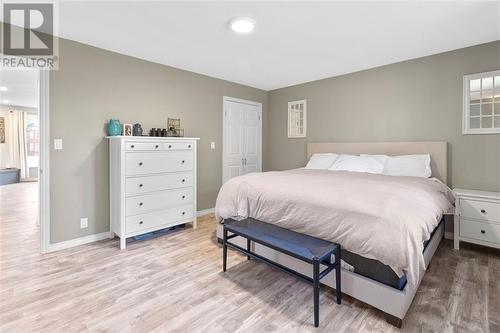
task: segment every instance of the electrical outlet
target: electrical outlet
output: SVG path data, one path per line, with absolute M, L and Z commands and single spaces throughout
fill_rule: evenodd
M 210 149 L 215 149 L 215 142 L 211 142 L 210 147 L 212 148 Z
M 80 228 L 83 229 L 88 227 L 88 218 L 81 218 L 80 221 Z
M 62 150 L 63 148 L 63 143 L 62 139 L 54 139 L 54 149 L 57 150 Z

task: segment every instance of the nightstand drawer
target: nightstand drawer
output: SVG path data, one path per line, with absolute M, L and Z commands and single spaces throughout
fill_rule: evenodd
M 460 214 L 462 217 L 476 219 L 493 221 L 500 222 L 500 204 L 498 203 L 484 201 L 480 201 L 468 199 L 460 199 Z
M 460 236 L 473 239 L 499 244 L 500 246 L 500 225 L 498 224 L 486 223 L 461 219 L 460 222 Z

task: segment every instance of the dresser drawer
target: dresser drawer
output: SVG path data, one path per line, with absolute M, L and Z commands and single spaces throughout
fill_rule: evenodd
M 500 225 L 498 224 L 488 223 L 475 221 L 471 221 L 464 219 L 460 219 L 460 236 L 473 239 L 499 244 L 500 246 Z
M 133 141 L 127 141 L 125 144 L 125 149 L 127 152 L 140 151 L 158 151 L 181 150 L 191 150 L 194 148 L 194 144 L 190 142 L 169 142 L 155 141 L 151 142 Z
M 191 187 L 179 189 L 164 191 L 129 197 L 125 198 L 125 210 L 126 216 L 138 214 L 153 210 L 156 210 L 173 206 L 180 205 L 184 203 L 188 203 L 193 201 L 193 188 Z
M 131 153 L 125 154 L 125 173 L 127 176 L 134 175 L 150 174 L 172 172 L 189 171 L 193 169 L 193 152 L 139 152 L 137 153 Z
M 144 230 L 148 230 L 164 225 L 166 226 L 175 224 L 175 222 L 187 219 L 193 218 L 193 209 L 192 205 L 183 205 L 185 206 L 174 207 L 169 209 L 143 214 L 131 216 L 126 218 L 126 234 L 136 233 Z
M 468 199 L 460 199 L 459 206 L 460 204 L 460 216 L 468 218 L 493 221 L 500 222 L 500 204 L 492 202 L 479 201 Z
M 161 142 L 141 142 L 127 141 L 125 144 L 125 150 L 128 151 L 157 151 L 162 150 L 163 146 L 162 148 L 163 143 Z
M 189 142 L 164 142 L 163 145 L 163 149 L 168 150 L 192 150 L 194 146 L 194 144 Z
M 149 176 L 145 176 L 126 178 L 125 183 L 125 194 L 128 195 L 140 194 L 149 192 L 188 187 L 193 185 L 193 172 L 188 172 L 186 173 L 178 173 Z

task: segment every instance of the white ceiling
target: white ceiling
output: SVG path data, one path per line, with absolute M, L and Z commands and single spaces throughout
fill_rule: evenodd
M 7 87 L 8 91 L 0 91 L 0 104 L 33 108 L 38 108 L 39 100 L 38 71 L 34 70 L 2 70 L 0 72 L 0 87 Z
M 496 1 L 361 1 L 311 2 L 305 1 L 203 2 L 117 1 L 100 2 L 67 1 L 59 4 L 60 35 L 66 38 L 163 64 L 267 90 L 338 75 L 500 39 L 500 2 Z M 256 20 L 256 29 L 251 35 L 237 35 L 228 29 L 227 22 L 235 16 L 248 16 Z

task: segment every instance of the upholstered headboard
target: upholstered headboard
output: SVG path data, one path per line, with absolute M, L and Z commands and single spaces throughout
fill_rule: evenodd
M 308 143 L 307 148 L 307 154 L 308 160 L 313 153 L 326 153 L 349 154 L 357 155 L 360 154 L 378 154 L 395 155 L 418 154 L 430 154 L 431 158 L 431 162 L 432 176 L 437 178 L 447 184 L 447 143 L 443 141 L 435 141 L 433 142 L 385 142 L 351 143 Z

